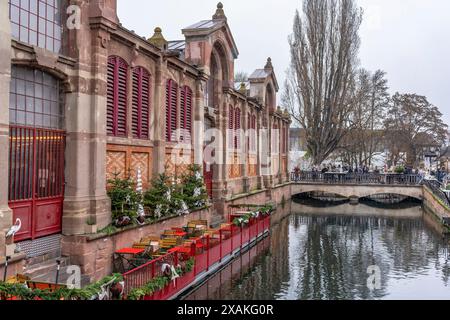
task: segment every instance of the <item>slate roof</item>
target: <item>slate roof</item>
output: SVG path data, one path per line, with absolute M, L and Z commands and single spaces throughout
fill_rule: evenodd
M 201 29 L 210 29 L 215 27 L 219 25 L 220 23 L 220 21 L 208 20 L 203 20 L 196 23 L 185 28 L 184 29 L 184 30 Z
M 267 70 L 263 69 L 256 69 L 249 77 L 249 79 L 264 79 L 271 75 L 271 72 Z
M 184 51 L 185 47 L 186 44 L 184 40 L 177 40 L 175 41 L 169 41 L 168 44 L 168 49 L 171 50 Z

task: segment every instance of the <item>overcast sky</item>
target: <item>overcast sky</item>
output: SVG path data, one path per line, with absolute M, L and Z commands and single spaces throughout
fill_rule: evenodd
M 370 70 L 382 69 L 387 72 L 391 93 L 415 93 L 427 96 L 430 102 L 438 106 L 445 115 L 445 122 L 450 125 L 450 0 L 356 0 L 365 11 L 364 22 L 360 32 L 362 42 L 360 51 L 361 65 Z M 263 67 L 268 56 L 272 58 L 280 86 L 284 82 L 285 72 L 289 65 L 289 48 L 287 39 L 292 29 L 293 18 L 296 9 L 301 9 L 301 0 L 223 0 L 225 13 L 239 50 L 240 54 L 235 66 L 236 71 L 243 71 L 249 74 L 255 69 Z M 126 28 L 134 30 L 139 35 L 148 37 L 152 35 L 154 27 L 160 26 L 167 40 L 183 39 L 181 29 L 201 20 L 210 19 L 216 8 L 217 0 L 166 0 L 162 1 L 134 0 L 118 0 L 118 12 L 120 20 Z

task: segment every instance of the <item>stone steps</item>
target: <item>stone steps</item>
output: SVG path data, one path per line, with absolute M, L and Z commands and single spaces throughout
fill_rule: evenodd
M 30 278 L 32 281 L 41 282 L 55 283 L 57 274 L 57 260 L 59 260 L 61 264 L 58 280 L 58 284 L 66 285 L 69 278 L 73 275 L 67 272 L 70 265 L 70 258 L 66 257 L 58 257 L 50 259 L 43 262 L 32 264 L 27 266 L 25 270 L 24 275 Z M 90 277 L 81 274 L 81 286 L 84 287 L 90 283 Z
M 58 259 L 61 263 L 61 269 L 70 265 L 69 258 L 65 257 L 57 257 L 55 258 L 48 259 L 41 262 L 35 263 L 28 263 L 25 269 L 24 275 L 31 278 L 31 280 L 35 280 L 46 275 L 50 273 L 55 272 L 56 276 L 57 264 Z

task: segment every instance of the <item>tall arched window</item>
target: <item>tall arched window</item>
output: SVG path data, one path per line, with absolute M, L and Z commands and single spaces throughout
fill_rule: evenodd
M 59 81 L 49 74 L 39 70 L 24 67 L 12 66 L 11 80 L 10 103 L 9 107 L 11 124 L 41 128 L 60 129 L 64 127 L 63 121 L 64 117 L 62 103 L 60 96 L 60 85 Z
M 177 114 L 178 92 L 178 86 L 176 82 L 170 79 L 166 84 L 166 141 L 171 142 L 177 141 L 175 135 L 177 128 L 177 118 L 178 112 Z
M 143 139 L 149 139 L 150 135 L 150 90 L 151 86 L 150 79 L 150 75 L 148 71 L 142 67 L 135 67 L 133 71 L 132 114 L 132 132 L 134 138 Z
M 275 101 L 276 97 L 274 91 L 271 85 L 269 83 L 266 88 L 266 96 L 265 98 L 266 106 L 270 112 L 275 110 L 276 100 Z
M 191 142 L 192 128 L 192 90 L 187 86 L 183 86 L 181 92 L 181 113 L 180 117 L 181 127 L 180 125 L 181 131 L 181 141 L 187 142 Z
M 61 0 L 9 0 L 10 18 L 11 22 L 12 36 L 14 39 L 58 53 L 60 53 L 62 36 L 62 11 Z
M 124 137 L 127 135 L 127 100 L 128 66 L 126 62 L 122 58 L 115 56 L 108 57 L 107 86 L 107 134 L 111 136 Z
M 216 60 L 213 54 L 211 56 L 210 72 L 210 76 L 207 83 L 206 98 L 206 100 L 208 107 L 216 107 L 215 94 L 216 96 L 216 80 L 217 82 L 219 77 L 218 66 Z

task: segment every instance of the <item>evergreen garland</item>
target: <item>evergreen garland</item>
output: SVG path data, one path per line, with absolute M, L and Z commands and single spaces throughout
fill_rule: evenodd
M 90 285 L 82 289 L 78 289 L 60 288 L 54 291 L 35 289 L 31 289 L 22 284 L 16 283 L 12 284 L 10 283 L 0 282 L 0 299 L 15 298 L 22 300 L 92 300 L 96 299 L 101 291 L 102 286 L 112 281 L 116 284 L 124 280 L 121 274 L 114 274 L 114 275 L 106 277 L 100 281 Z
M 139 288 L 133 289 L 130 293 L 126 298 L 129 300 L 140 300 L 147 296 L 151 296 L 158 291 L 164 289 L 171 281 L 171 277 L 165 276 L 159 276 L 155 277 L 143 287 Z M 192 258 L 186 261 L 184 270 L 180 267 L 176 267 L 176 271 L 179 276 L 182 276 L 192 271 L 196 260 Z

